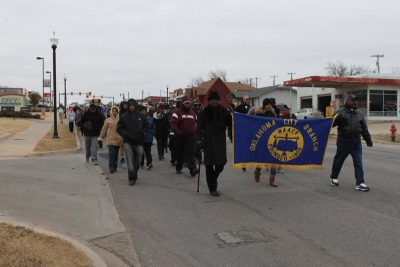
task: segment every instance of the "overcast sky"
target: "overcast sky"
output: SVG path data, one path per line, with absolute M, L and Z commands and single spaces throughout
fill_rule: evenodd
M 288 72 L 296 72 L 295 77 L 326 74 L 324 68 L 327 62 L 339 60 L 349 64 L 360 64 L 375 68 L 375 60 L 369 56 L 378 52 L 386 55 L 382 62 L 382 72 L 390 73 L 400 66 L 400 37 L 398 29 L 400 22 L 400 2 L 396 0 L 231 0 L 222 1 L 212 0 L 114 0 L 110 1 L 90 0 L 35 0 L 0 0 L 0 34 L 0 85 L 23 87 L 41 92 L 41 62 L 36 60 L 37 56 L 45 57 L 45 69 L 52 70 L 50 40 L 53 30 L 60 40 L 57 52 L 57 72 L 58 88 L 62 88 L 62 78 L 65 73 L 68 80 L 67 89 L 75 91 L 91 91 L 99 95 L 119 96 L 121 92 L 128 92 L 139 99 L 142 90 L 155 96 L 168 85 L 170 89 L 185 87 L 192 78 L 199 76 L 206 78 L 211 69 L 226 69 L 230 81 L 253 77 L 260 77 L 259 86 L 272 85 L 271 75 L 278 75 L 277 81 L 281 83 L 289 78 Z

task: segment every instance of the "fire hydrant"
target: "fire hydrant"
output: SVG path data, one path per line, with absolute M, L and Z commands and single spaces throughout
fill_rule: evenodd
M 391 133 L 391 138 L 393 142 L 395 142 L 397 129 L 394 123 L 391 125 L 390 131 Z

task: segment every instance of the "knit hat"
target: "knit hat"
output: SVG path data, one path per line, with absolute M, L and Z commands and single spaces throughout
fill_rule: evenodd
M 208 101 L 213 100 L 220 100 L 220 97 L 218 92 L 216 91 L 211 91 L 208 96 Z
M 265 98 L 263 101 L 263 107 L 266 107 L 264 106 L 271 104 L 269 105 L 273 105 L 273 101 L 269 98 Z
M 182 104 L 190 103 L 188 104 L 192 103 L 191 102 L 188 96 L 184 96 L 182 99 Z
M 136 106 L 137 104 L 137 102 L 133 99 L 129 99 L 128 102 L 128 107 L 132 106 L 132 105 Z

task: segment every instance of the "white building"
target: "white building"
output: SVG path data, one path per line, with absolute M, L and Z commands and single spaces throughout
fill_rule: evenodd
M 310 108 L 317 109 L 325 113 L 328 106 L 332 106 L 336 110 L 343 106 L 343 100 L 346 94 L 350 93 L 355 95 L 359 98 L 358 107 L 364 114 L 368 120 L 389 121 L 396 120 L 400 120 L 400 77 L 396 77 L 392 75 L 373 74 L 348 77 L 314 76 L 284 82 L 285 86 L 293 86 L 297 87 L 297 104 L 299 108 Z
M 242 99 L 246 95 L 250 96 L 251 101 L 252 106 L 262 106 L 262 103 L 265 98 L 275 98 L 277 104 L 285 104 L 291 109 L 294 114 L 297 110 L 298 105 L 297 102 L 297 90 L 293 88 L 279 85 L 273 86 L 260 88 L 254 92 L 249 92 L 241 91 L 233 92 L 231 98 L 233 97 L 237 99 Z

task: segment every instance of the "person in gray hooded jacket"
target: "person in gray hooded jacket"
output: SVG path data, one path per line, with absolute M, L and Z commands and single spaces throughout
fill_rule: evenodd
M 338 111 L 334 119 L 333 127 L 338 126 L 337 151 L 333 163 L 331 177 L 330 176 L 331 185 L 335 186 L 339 186 L 338 177 L 345 160 L 349 154 L 352 156 L 355 173 L 356 183 L 355 190 L 366 192 L 369 191 L 369 187 L 365 184 L 363 167 L 362 162 L 362 154 L 361 135 L 366 142 L 368 147 L 372 147 L 373 143 L 364 116 L 357 108 L 357 102 L 358 98 L 351 94 L 346 96 L 345 106 Z

